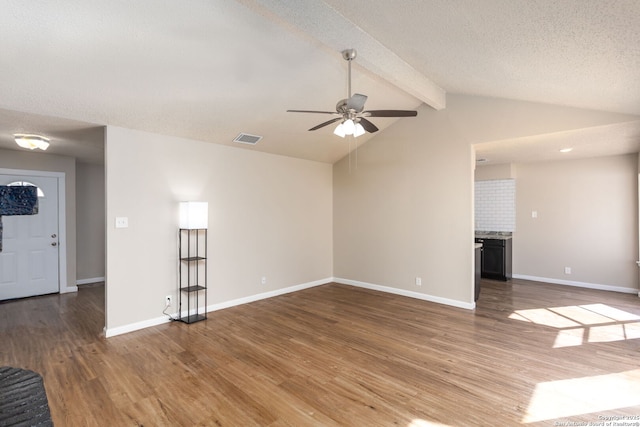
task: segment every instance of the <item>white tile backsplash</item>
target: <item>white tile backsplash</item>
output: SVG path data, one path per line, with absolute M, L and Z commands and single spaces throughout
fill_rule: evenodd
M 506 180 L 497 180 L 475 181 L 475 229 L 485 231 L 496 231 L 511 232 L 515 231 L 515 179 L 508 179 Z

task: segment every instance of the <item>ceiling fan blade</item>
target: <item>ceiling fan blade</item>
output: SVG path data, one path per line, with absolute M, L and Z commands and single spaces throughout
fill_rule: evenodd
M 366 111 L 362 113 L 364 115 L 368 117 L 412 117 L 417 116 L 417 111 L 411 110 L 369 110 L 371 111 Z
M 352 109 L 356 111 L 357 112 L 361 112 L 368 97 L 366 95 L 358 94 L 356 93 L 347 100 L 346 107 L 348 109 Z
M 323 111 L 305 110 L 285 110 L 288 112 L 307 113 L 329 114 L 336 115 L 340 113 L 334 112 Z
M 379 130 L 373 123 L 366 119 L 361 117 L 359 120 L 359 122 L 367 132 L 372 133 L 373 133 Z
M 343 117 L 339 117 L 322 123 L 309 129 L 309 131 L 313 131 L 328 125 L 336 122 L 343 119 L 341 118 Z

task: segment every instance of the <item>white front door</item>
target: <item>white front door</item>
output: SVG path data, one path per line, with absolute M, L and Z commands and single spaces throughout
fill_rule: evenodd
M 13 216 L 2 216 L 3 228 L 3 248 L 0 254 L 0 300 L 13 299 L 59 292 L 58 187 L 58 178 L 51 177 L 16 175 L 0 175 L 0 185 L 7 185 L 26 182 L 38 186 L 38 196 L 39 207 L 37 215 Z

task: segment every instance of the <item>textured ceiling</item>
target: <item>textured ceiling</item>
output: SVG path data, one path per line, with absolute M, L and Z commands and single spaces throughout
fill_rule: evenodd
M 402 7 L 389 7 L 390 2 L 383 0 L 366 1 L 368 6 L 363 8 L 361 3 L 326 0 L 346 17 L 353 20 L 374 38 L 379 37 L 386 46 L 449 92 L 491 96 L 573 106 L 591 109 L 640 114 L 640 78 L 637 71 L 640 67 L 640 2 L 633 0 L 620 1 L 578 0 L 549 1 L 509 0 L 439 0 L 402 2 Z
M 47 150 L 47 154 L 55 154 L 65 156 L 76 157 L 87 163 L 102 163 L 104 155 L 104 127 L 97 126 L 78 121 L 0 109 L 0 147 L 19 150 L 13 139 L 13 134 L 20 133 L 38 133 L 46 136 L 50 141 L 53 148 Z
M 482 143 L 475 145 L 477 159 L 483 159 L 476 164 L 484 165 L 508 163 L 516 161 L 521 162 L 531 162 L 596 157 L 607 155 L 619 155 L 631 153 L 636 153 L 640 151 L 640 121 L 633 121 L 582 129 L 567 131 Z M 564 153 L 559 150 L 571 148 L 572 151 Z
M 367 109 L 414 109 L 423 102 L 436 108 L 446 108 L 445 92 L 524 100 L 640 115 L 640 1 L 552 0 L 407 0 L 400 2 L 384 0 L 257 0 L 125 1 L 45 0 L 39 1 L 3 0 L 0 16 L 0 134 L 0 147 L 14 148 L 10 136 L 17 131 L 52 133 L 51 153 L 69 155 L 75 145 L 80 160 L 101 161 L 99 149 L 103 125 L 114 125 L 228 145 L 240 131 L 265 136 L 254 150 L 332 163 L 347 153 L 348 143 L 332 135 L 331 126 L 312 133 L 305 130 L 324 120 L 319 116 L 285 113 L 287 109 L 332 110 L 338 100 L 346 96 L 346 64 L 339 51 L 353 46 L 360 51 L 353 70 L 353 91 L 368 94 Z M 622 145 L 633 151 L 629 130 L 605 134 L 599 129 L 575 139 L 591 141 L 591 153 L 616 154 Z M 396 119 L 378 118 L 374 122 L 383 130 Z M 535 158 L 535 138 L 525 152 L 528 159 Z M 511 141 L 510 157 L 518 161 L 518 152 Z M 49 117 L 63 118 L 57 127 Z M 365 143 L 370 135 L 357 139 Z

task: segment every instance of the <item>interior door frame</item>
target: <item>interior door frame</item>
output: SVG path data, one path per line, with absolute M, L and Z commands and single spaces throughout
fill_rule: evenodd
M 67 267 L 66 212 L 66 173 L 62 172 L 42 171 L 36 170 L 12 169 L 0 168 L 0 175 L 7 175 L 51 177 L 58 179 L 58 228 L 59 244 L 58 259 L 59 264 L 58 283 L 59 293 L 77 292 L 77 286 L 68 286 L 67 277 Z

